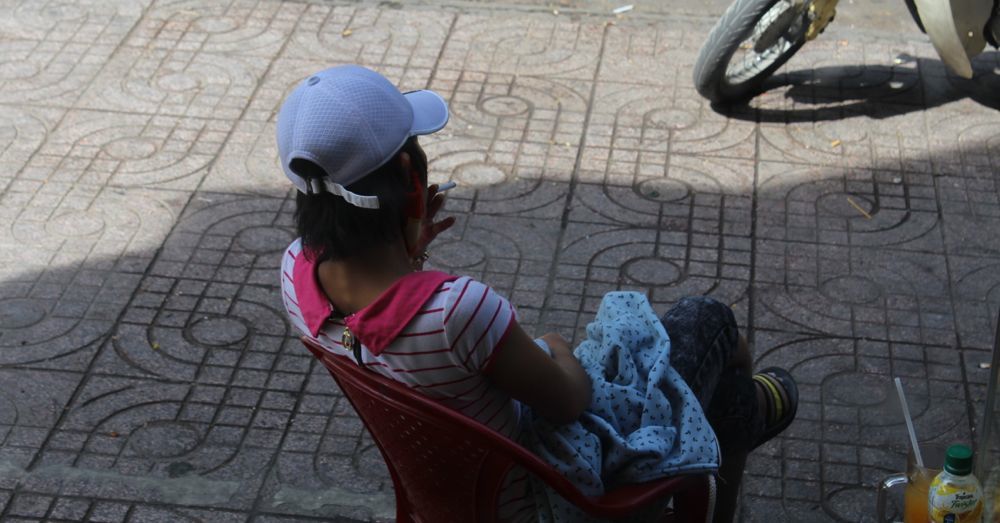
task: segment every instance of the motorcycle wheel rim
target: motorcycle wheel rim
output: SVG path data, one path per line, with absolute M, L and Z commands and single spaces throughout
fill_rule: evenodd
M 766 70 L 785 54 L 796 42 L 802 38 L 808 26 L 803 13 L 808 10 L 809 1 L 796 6 L 793 0 L 779 0 L 760 18 L 746 39 L 740 43 L 730 60 L 725 75 L 725 81 L 731 85 L 737 85 L 750 80 Z M 783 17 L 788 17 L 792 13 L 788 27 L 782 29 L 773 43 L 761 52 L 754 51 L 759 39 L 775 29 L 770 26 Z

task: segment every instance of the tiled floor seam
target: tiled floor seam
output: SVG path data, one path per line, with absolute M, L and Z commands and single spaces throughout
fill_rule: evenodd
M 609 27 L 606 23 L 603 29 L 598 62 L 594 72 L 581 134 L 567 193 L 564 201 L 565 205 L 560 221 L 559 233 L 555 243 L 557 251 L 562 248 L 573 200 L 574 191 L 578 181 L 578 173 L 583 160 L 588 125 L 593 111 L 593 100 L 595 96 L 599 77 L 604 58 L 605 48 Z M 555 284 L 557 277 L 556 268 L 559 262 L 559 257 L 554 255 L 549 268 L 549 279 L 545 292 L 545 300 L 541 306 L 542 312 L 539 318 L 539 325 L 545 325 L 549 309 L 548 305 L 555 293 Z

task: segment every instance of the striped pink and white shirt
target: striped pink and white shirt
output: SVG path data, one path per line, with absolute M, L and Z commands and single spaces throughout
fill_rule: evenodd
M 520 406 L 518 402 L 491 384 L 486 375 L 499 346 L 516 320 L 516 312 L 509 302 L 489 287 L 468 277 L 446 277 L 425 292 L 429 296 L 392 313 L 395 317 L 413 317 L 386 343 L 371 347 L 363 341 L 376 337 L 357 335 L 362 341 L 362 362 L 372 370 L 418 390 L 424 394 L 487 425 L 510 438 L 517 440 L 519 430 Z M 341 336 L 346 324 L 351 322 L 352 332 L 362 332 L 365 328 L 355 329 L 352 321 L 366 313 L 365 309 L 345 319 L 332 316 L 333 308 L 317 282 L 314 263 L 304 255 L 301 243 L 297 238 L 287 249 L 282 260 L 282 296 L 285 308 L 294 326 L 305 335 L 313 338 L 323 347 L 342 356 L 354 357 L 342 347 Z M 534 520 L 534 505 L 525 487 L 526 474 L 519 470 L 509 475 L 498 509 L 503 520 Z M 400 321 L 389 322 L 398 330 Z

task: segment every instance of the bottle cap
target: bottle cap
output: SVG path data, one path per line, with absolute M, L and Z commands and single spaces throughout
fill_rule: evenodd
M 948 472 L 955 475 L 969 475 L 972 471 L 973 458 L 973 453 L 970 447 L 960 444 L 956 444 L 950 446 L 947 450 L 944 469 Z

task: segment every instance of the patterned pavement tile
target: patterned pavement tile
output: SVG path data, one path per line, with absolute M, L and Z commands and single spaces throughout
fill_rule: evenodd
M 995 332 L 994 325 L 1000 311 L 1000 264 L 995 255 L 988 257 L 949 256 L 951 271 L 956 326 L 961 346 L 973 348 L 988 349 L 993 347 Z
M 449 125 L 440 137 L 429 138 L 427 150 L 434 175 L 449 173 L 449 178 L 465 186 L 493 189 L 508 180 L 536 180 L 569 181 L 577 158 L 590 96 L 591 84 L 582 80 L 524 76 L 439 69 L 429 88 L 439 91 L 448 100 L 452 114 Z
M 166 523 L 178 521 L 193 522 L 209 521 L 223 523 L 242 523 L 250 520 L 249 513 L 214 509 L 200 509 L 178 506 L 162 506 L 138 503 L 134 503 L 129 506 L 127 521 L 136 521 L 156 523 Z
M 952 226 L 955 220 L 978 220 L 989 221 L 1000 218 L 1000 189 L 991 169 L 980 169 L 976 174 L 968 175 L 947 174 L 934 177 L 938 195 L 938 200 L 948 226 Z
M 365 6 L 332 6 L 323 2 L 307 6 L 291 36 L 289 44 L 282 54 L 282 58 L 316 61 L 332 65 L 331 60 L 335 63 L 356 63 L 368 66 L 388 66 L 403 69 L 431 69 L 435 66 L 455 15 L 442 11 L 428 12 L 374 8 Z
M 870 167 L 875 166 L 887 170 L 904 170 L 914 172 L 930 172 L 925 115 L 917 108 L 906 105 L 877 104 L 856 109 L 835 106 L 817 111 L 809 108 L 808 112 L 820 112 L 825 115 L 812 119 L 798 118 L 790 123 L 761 124 L 760 158 L 764 160 L 805 164 L 812 166 L 822 165 L 841 168 Z M 859 118 L 875 118 L 880 120 L 876 126 L 857 125 Z M 883 115 L 872 114 L 873 111 L 884 111 Z
M 955 346 L 954 316 L 948 291 L 949 285 L 945 257 L 939 254 L 914 253 L 884 249 L 852 248 L 818 245 L 806 243 L 757 240 L 755 282 L 758 315 L 754 320 L 757 327 L 798 332 L 912 343 Z
M 206 9 L 196 2 L 156 3 L 105 66 L 103 73 L 93 83 L 77 105 L 94 109 L 226 119 L 237 119 L 246 108 L 264 72 L 283 46 L 296 21 L 302 7 L 295 4 L 278 4 L 234 1 L 226 5 L 218 4 Z
M 238 194 L 242 193 L 263 196 L 279 195 L 291 189 L 288 180 L 281 169 L 276 141 L 276 121 L 257 121 L 245 119 L 236 122 L 230 136 L 212 162 L 208 173 L 201 182 L 200 188 L 205 191 Z
M 90 109 L 225 119 L 237 119 L 247 106 L 264 71 L 283 46 L 297 19 L 301 5 L 234 1 L 201 10 L 197 2 L 174 2 L 168 5 L 158 4 L 148 12 L 104 66 L 103 70 L 76 105 Z
M 699 97 L 687 82 L 666 86 L 650 86 L 604 81 L 598 85 L 593 104 L 593 113 L 587 129 L 587 148 L 583 165 L 585 169 L 599 168 L 616 173 L 631 169 L 644 175 L 678 155 L 695 155 L 701 157 L 723 157 L 747 160 L 753 158 L 755 150 L 755 124 L 728 118 L 711 110 L 708 103 Z
M 36 518 L 40 519 L 45 516 L 53 502 L 53 498 L 49 496 L 45 496 L 34 494 L 26 494 L 22 493 L 17 495 L 11 500 L 8 514 L 15 517 L 32 518 Z
M 734 307 L 739 325 L 747 325 L 746 297 L 750 258 L 749 241 L 696 230 L 686 232 L 668 232 L 660 229 L 614 224 L 576 223 L 570 222 L 562 241 L 553 280 L 553 292 L 544 317 L 551 323 L 578 335 L 597 311 L 602 296 L 608 291 L 625 290 L 644 292 L 658 313 L 663 314 L 674 303 L 684 296 L 708 294 Z
M 253 410 L 260 392 L 250 389 L 221 390 L 217 387 L 149 381 L 107 376 L 92 376 L 84 382 L 64 416 L 42 448 L 42 455 L 21 481 L 27 491 L 129 501 L 157 501 L 161 503 L 238 509 L 252 504 L 263 472 L 271 459 L 282 432 L 283 421 L 265 409 Z
M 261 492 L 261 509 L 280 514 L 327 517 L 336 515 L 354 517 L 363 520 L 389 520 L 395 515 L 391 478 L 377 448 L 354 413 L 353 409 L 337 388 L 324 368 L 318 366 L 311 375 L 305 390 L 296 404 L 285 407 L 294 410 L 294 416 L 281 447 L 274 467 Z
M 600 81 L 616 82 L 625 81 L 651 87 L 681 87 L 692 88 L 692 71 L 699 48 L 713 26 L 704 18 L 685 18 L 673 16 L 667 22 L 655 23 L 645 20 L 616 20 L 609 25 L 601 58 L 599 77 Z M 692 96 L 688 101 L 698 100 Z
M 492 185 L 482 184 L 483 178 L 478 176 L 483 174 L 500 177 L 500 173 L 506 174 L 501 168 L 485 163 L 474 162 L 459 167 L 451 172 L 459 172 L 459 186 L 448 193 L 446 211 L 456 213 L 474 213 L 478 215 L 495 217 L 502 216 L 513 218 L 540 220 L 559 220 L 564 212 L 569 185 L 565 183 L 543 179 L 520 179 L 512 178 L 500 184 Z M 446 180 L 443 175 L 431 175 L 431 183 L 438 183 Z M 432 170 L 437 165 L 445 162 L 432 162 Z M 477 176 L 470 182 L 471 176 Z
M 832 109 L 875 109 L 875 105 L 898 105 L 921 106 L 928 102 L 926 97 L 928 69 L 939 70 L 941 66 L 929 42 L 914 35 L 902 35 L 898 38 L 890 39 L 864 32 L 847 35 L 825 34 L 799 50 L 768 84 L 769 93 L 750 102 L 753 106 L 761 108 L 764 115 L 768 115 L 768 110 L 789 109 L 806 110 L 811 105 L 828 105 Z M 814 116 L 819 120 L 834 118 L 835 112 L 818 111 Z M 806 116 L 806 114 L 793 112 L 790 116 Z
M 5 226 L 0 232 L 1 283 L 0 320 L 0 365 L 32 363 L 59 368 L 81 368 L 86 365 L 96 343 L 107 333 L 121 313 L 149 263 L 153 252 L 166 236 L 186 198 L 185 194 L 144 189 L 105 189 L 56 183 L 44 184 L 17 180 L 1 199 Z M 51 360 L 67 356 L 56 363 Z
M 168 49 L 200 53 L 232 55 L 249 55 L 267 60 L 277 55 L 291 33 L 295 30 L 296 23 L 305 6 L 299 3 L 283 2 L 262 2 L 251 0 L 230 0 L 208 4 L 192 0 L 156 0 L 122 45 L 126 47 Z
M 121 47 L 105 66 L 104 73 L 94 81 L 78 103 L 81 108 L 192 117 L 226 119 L 238 118 L 251 97 L 268 62 L 259 58 L 190 51 L 177 47 L 163 49 L 154 47 Z
M 555 279 L 554 309 L 564 310 L 571 327 L 579 329 L 592 317 L 603 294 L 609 290 L 626 289 L 645 291 L 660 314 L 683 296 L 709 294 L 735 307 L 739 324 L 748 325 L 747 283 L 751 273 L 751 227 L 752 199 L 747 195 L 753 182 L 753 165 L 735 160 L 720 161 L 673 155 L 668 165 L 644 172 L 644 176 L 609 177 L 603 184 L 580 183 L 575 188 L 568 216 L 569 223 L 561 245 Z M 629 185 L 618 185 L 619 178 Z
M 752 102 L 761 125 L 760 159 L 843 167 L 874 167 L 882 169 L 935 174 L 963 174 L 972 176 L 990 166 L 992 144 L 996 123 L 989 108 L 1000 107 L 994 88 L 1000 85 L 992 71 L 994 66 L 977 62 L 977 68 L 985 71 L 972 81 L 957 79 L 939 70 L 942 66 L 926 43 L 852 42 L 845 45 L 835 41 L 816 41 L 802 50 L 771 83 L 773 89 Z M 864 125 L 855 124 L 862 118 L 866 120 Z
M 519 12 L 528 11 L 573 19 L 585 16 L 594 17 L 621 27 L 633 24 L 646 30 L 655 23 L 665 21 L 674 21 L 686 27 L 695 22 L 706 27 L 704 34 L 691 35 L 692 45 L 700 45 L 710 27 L 733 2 L 726 0 L 706 0 L 675 2 L 657 2 L 625 4 L 615 0 L 557 0 L 542 2 L 535 0 L 507 0 L 503 2 L 488 0 L 463 0 L 454 4 L 466 10 L 482 12 L 509 11 Z M 863 4 L 857 6 L 840 4 L 835 21 L 822 38 L 842 38 L 847 35 L 854 36 L 859 32 L 863 34 L 874 29 L 895 39 L 916 38 L 922 36 L 903 4 L 879 4 L 876 8 Z M 439 0 L 416 0 L 389 4 L 393 9 L 405 6 L 428 6 L 439 7 L 444 3 Z M 631 5 L 631 10 L 616 13 L 615 9 Z M 320 4 L 326 0 L 311 0 Z
M 151 375 L 170 380 L 217 384 L 239 383 L 247 386 L 293 390 L 301 383 L 303 369 L 308 367 L 307 353 L 285 354 L 284 347 L 293 341 L 276 286 L 281 253 L 293 238 L 289 228 L 289 201 L 279 198 L 242 197 L 211 193 L 198 193 L 163 245 L 161 252 L 140 283 L 110 342 L 104 349 L 99 361 L 101 368 L 121 374 Z
M 6 38 L 57 41 L 62 42 L 78 36 L 82 39 L 104 38 L 108 44 L 116 45 L 120 42 L 109 40 L 112 35 L 124 36 L 141 16 L 150 2 L 149 0 L 81 0 L 70 3 L 54 2 L 33 2 L 21 0 L 6 1 L 1 8 L 4 15 L 0 19 L 0 25 Z
M 929 46 L 906 42 L 852 38 L 848 40 L 820 39 L 803 48 L 771 83 L 773 89 L 753 102 L 761 123 L 760 159 L 843 167 L 878 166 L 885 169 L 930 172 L 928 127 L 923 110 L 926 77 L 917 66 L 918 60 L 933 53 Z M 856 125 L 863 117 L 866 125 Z
M 986 430 L 991 430 L 993 435 L 1000 434 L 1000 419 L 996 418 L 998 406 L 994 403 L 993 412 L 993 423 L 991 428 L 983 425 L 986 406 L 987 392 L 987 386 L 992 370 L 984 366 L 990 363 L 993 357 L 991 344 L 989 349 L 982 350 L 976 349 L 962 350 L 960 354 L 968 388 L 968 395 L 970 399 L 970 412 L 976 422 L 975 430 L 977 437 L 978 449 L 980 453 L 987 453 L 990 459 L 1000 458 L 1000 444 L 995 437 L 988 441 L 985 434 Z
M 471 14 L 461 16 L 454 25 L 438 63 L 440 68 L 446 69 L 519 75 L 592 80 L 599 62 L 601 42 L 605 27 L 604 22 L 588 19 L 578 23 L 558 16 L 544 15 L 525 15 L 514 17 L 494 17 Z
M 0 108 L 5 114 L 4 120 L 0 122 L 0 178 L 9 180 L 15 177 L 28 162 L 45 141 L 52 130 L 65 113 L 62 109 L 52 108 L 14 106 L 4 106 Z M 0 195 L 6 186 L 0 188 Z
M 60 497 L 55 500 L 50 507 L 49 516 L 54 519 L 71 520 L 82 520 L 91 506 L 91 501 L 87 499 L 76 499 L 69 497 Z
M 233 125 L 227 120 L 210 120 L 190 117 L 80 110 L 70 110 L 18 177 L 42 183 L 59 182 L 93 186 L 97 185 L 136 186 L 188 190 L 194 189 L 205 175 Z
M 48 106 L 67 107 L 75 101 L 84 87 L 94 78 L 141 15 L 148 0 L 132 2 L 123 0 L 107 2 L 91 0 L 67 3 L 15 0 L 0 6 L 0 57 L 0 103 L 36 103 Z
M 82 376 L 76 373 L 4 368 L 0 373 L 0 416 L 0 472 L 0 488 L 13 488 L 19 475 L 36 456 L 59 420 Z
M 1000 124 L 996 120 L 992 111 L 984 111 L 981 107 L 974 110 L 935 113 L 928 118 L 928 128 L 936 131 L 929 135 L 930 146 L 932 150 L 946 151 L 950 154 L 935 155 L 933 164 L 935 175 L 957 175 L 973 180 L 991 179 L 1000 161 L 1000 145 L 997 141 L 997 134 L 1000 129 Z
M 942 242 L 934 179 L 931 175 L 866 169 L 843 169 L 795 164 L 760 162 L 758 169 L 758 188 L 757 237 L 761 239 L 806 242 L 817 244 L 865 247 L 885 247 L 911 251 L 942 252 Z
M 602 150 L 600 138 L 593 146 L 589 135 L 586 150 L 581 153 L 582 160 L 578 179 L 584 182 L 601 183 L 611 186 L 635 186 L 646 196 L 658 201 L 682 200 L 700 192 L 711 194 L 748 194 L 753 192 L 754 168 L 752 163 L 737 158 L 727 159 L 681 155 L 639 147 L 634 149 L 611 147 Z M 612 142 L 636 141 L 629 138 L 613 137 Z
M 946 70 L 941 62 L 932 53 L 924 60 L 917 59 L 920 69 L 932 81 L 925 82 L 924 90 L 926 99 L 925 103 L 929 108 L 945 104 L 956 110 L 968 112 L 983 112 L 983 107 L 1000 110 L 1000 102 L 997 98 L 997 89 L 1000 85 L 1000 78 L 995 71 L 1000 65 L 1000 52 L 987 50 L 972 59 L 974 76 L 971 80 L 958 77 Z

